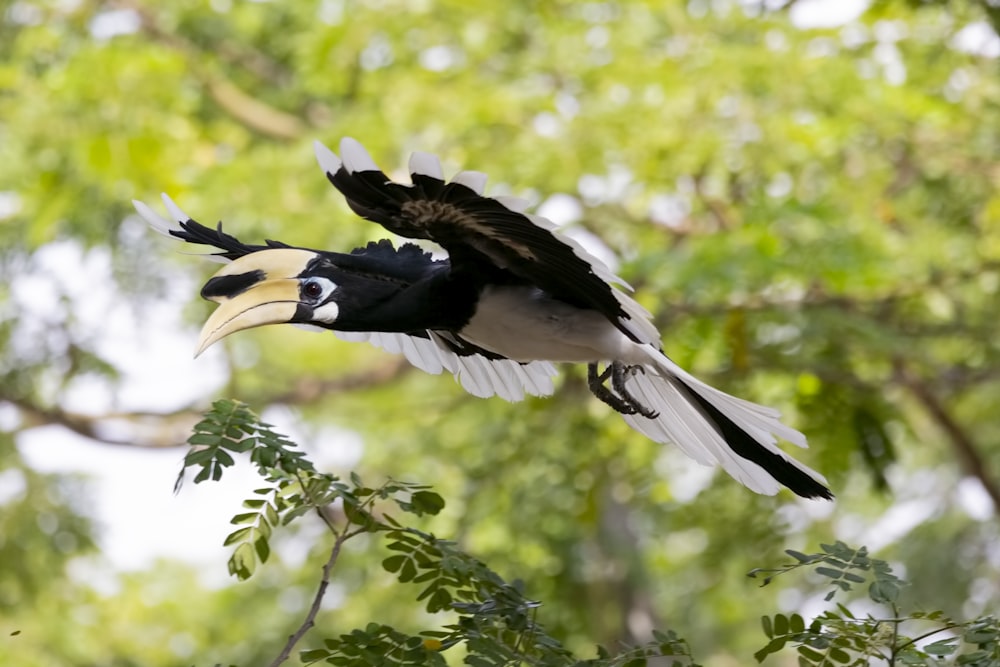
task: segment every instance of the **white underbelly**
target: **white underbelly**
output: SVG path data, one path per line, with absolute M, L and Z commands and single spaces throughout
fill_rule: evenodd
M 636 344 L 630 340 L 597 311 L 580 309 L 560 301 L 551 299 L 536 289 L 524 287 L 489 287 L 482 293 L 475 315 L 461 332 L 462 337 L 479 346 L 517 361 L 542 360 L 572 362 L 592 362 L 616 359 L 628 360 L 629 352 Z

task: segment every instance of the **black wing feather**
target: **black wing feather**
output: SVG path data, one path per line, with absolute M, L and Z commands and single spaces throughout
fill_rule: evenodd
M 351 172 L 341 165 L 335 173 L 326 172 L 328 179 L 345 197 L 350 208 L 361 217 L 378 223 L 390 231 L 405 237 L 427 239 L 439 244 L 448 252 L 454 271 L 480 272 L 486 264 L 513 275 L 525 283 L 532 284 L 573 305 L 598 310 L 630 338 L 636 338 L 621 322 L 631 318 L 615 295 L 615 289 L 597 274 L 586 260 L 578 256 L 572 247 L 521 213 L 511 210 L 495 199 L 482 196 L 462 183 L 446 183 L 437 178 L 423 174 L 412 174 L 413 186 L 391 182 L 383 172 L 375 170 Z

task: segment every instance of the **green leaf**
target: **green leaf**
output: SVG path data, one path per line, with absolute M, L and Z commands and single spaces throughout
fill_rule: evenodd
M 432 515 L 436 515 L 444 508 L 445 504 L 444 500 L 439 494 L 429 491 L 418 491 L 412 495 L 411 501 L 418 514 L 423 513 Z
M 270 550 L 268 541 L 266 537 L 260 536 L 253 543 L 258 558 L 261 563 L 266 563 L 270 554 Z
M 268 503 L 264 508 L 264 514 L 266 523 L 271 525 L 275 525 L 278 523 L 279 519 L 278 511 L 273 504 Z
M 830 568 L 824 567 L 818 567 L 814 570 L 819 574 L 828 577 L 832 579 L 839 579 L 845 574 L 841 571 Z
M 232 456 L 223 449 L 217 449 L 216 452 L 216 460 L 218 464 L 224 467 L 229 467 L 233 466 L 235 462 Z
M 789 616 L 789 629 L 791 633 L 802 633 L 805 629 L 805 625 L 803 617 L 796 613 Z
M 427 602 L 426 608 L 429 613 L 434 613 L 451 608 L 453 598 L 449 592 L 443 588 L 439 588 L 431 595 Z
M 253 438 L 244 438 L 235 441 L 231 441 L 225 446 L 230 450 L 239 453 L 244 453 L 252 449 L 256 443 Z
M 874 601 L 878 603 L 891 603 L 897 600 L 899 592 L 899 587 L 891 582 L 880 580 L 872 583 L 869 587 L 869 597 Z
M 966 665 L 980 663 L 991 656 L 991 652 L 984 650 L 979 650 L 960 655 L 956 658 L 956 663 L 960 665 Z M 989 667 L 993 667 L 992 663 Z
M 824 654 L 806 645 L 800 645 L 797 649 L 798 653 L 803 657 L 815 664 L 821 664 L 824 660 Z
M 840 648 L 834 647 L 830 649 L 828 654 L 830 658 L 839 663 L 845 664 L 851 661 L 851 657 L 848 652 Z
M 186 467 L 205 464 L 214 460 L 216 455 L 219 450 L 215 448 L 206 448 L 202 449 L 194 449 L 188 452 L 184 461 Z
M 239 545 L 230 558 L 228 562 L 228 566 L 229 572 L 241 580 L 245 580 L 252 576 L 257 564 L 254 554 L 253 547 L 248 543 L 244 543 Z
M 246 539 L 250 533 L 254 528 L 250 526 L 239 529 L 229 534 L 224 541 L 223 546 L 227 546 Z
M 785 645 L 788 637 L 781 636 L 774 639 L 761 649 L 754 653 L 754 657 L 758 663 L 762 662 L 766 657 L 781 650 Z
M 188 444 L 195 446 L 201 446 L 218 447 L 222 440 L 222 438 L 216 434 L 200 432 L 196 432 L 187 439 Z
M 406 559 L 400 569 L 398 576 L 398 580 L 402 583 L 406 583 L 412 580 L 416 576 L 417 570 L 412 560 Z
M 963 635 L 964 641 L 971 644 L 980 644 L 990 642 L 998 641 L 998 628 L 993 628 L 973 628 L 966 631 Z
M 922 648 L 927 653 L 938 656 L 943 656 L 950 655 L 956 651 L 958 647 L 957 642 L 958 642 L 957 638 L 950 638 L 928 644 Z
M 304 663 L 315 662 L 326 659 L 331 656 L 331 652 L 325 649 L 310 649 L 306 650 L 300 651 L 299 656 L 300 661 Z
M 401 555 L 396 555 L 385 558 L 382 562 L 383 569 L 391 573 L 397 573 L 407 559 L 407 556 L 400 554 Z
M 251 524 L 256 522 L 260 516 L 260 514 L 256 512 L 251 512 L 247 513 L 236 514 L 230 521 L 231 524 L 239 525 L 240 524 Z

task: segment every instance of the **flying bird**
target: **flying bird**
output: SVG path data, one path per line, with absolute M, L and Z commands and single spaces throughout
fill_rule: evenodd
M 222 230 L 198 224 L 163 194 L 170 221 L 139 201 L 133 202 L 140 216 L 160 232 L 183 241 L 215 247 L 212 257 L 229 263 L 206 282 L 200 295 L 219 304 L 202 329 L 196 354 L 234 332 L 267 324 L 287 323 L 333 331 L 346 341 L 365 341 L 402 355 L 428 373 L 451 372 L 469 393 L 482 397 L 497 395 L 510 401 L 553 393 L 554 362 L 587 363 L 590 391 L 620 414 L 632 428 L 659 443 L 671 443 L 703 465 L 717 465 L 754 492 L 771 495 L 784 486 L 803 497 L 833 499 L 823 477 L 777 448 L 779 438 L 805 448 L 806 436 L 781 422 L 779 411 L 734 397 L 697 380 L 666 356 L 648 312 L 626 293 L 631 288 L 604 264 L 545 218 L 526 212 L 527 202 L 513 197 L 485 197 L 485 174 L 465 170 L 446 182 L 437 157 L 415 152 L 410 159 L 411 184 L 396 183 L 387 177 L 358 142 L 347 137 L 340 142 L 340 157 L 316 141 L 315 152 L 320 168 L 356 214 L 401 237 L 433 241 L 448 254 L 439 260 L 415 244 L 384 240 L 344 253 L 296 247 L 274 241 L 248 246 Z

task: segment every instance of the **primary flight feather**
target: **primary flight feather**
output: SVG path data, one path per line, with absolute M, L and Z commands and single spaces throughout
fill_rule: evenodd
M 411 184 L 396 183 L 387 177 L 358 142 L 345 137 L 338 156 L 317 141 L 315 148 L 319 167 L 355 213 L 400 236 L 437 242 L 448 254 L 438 261 L 410 242 L 395 248 L 386 240 L 344 253 L 294 247 L 273 241 L 249 246 L 221 230 L 199 225 L 164 195 L 171 222 L 140 202 L 134 202 L 138 213 L 158 231 L 188 242 L 211 246 L 220 251 L 211 256 L 230 262 L 204 285 L 202 296 L 220 304 L 202 329 L 198 352 L 233 332 L 265 324 L 291 323 L 335 331 L 345 340 L 366 341 L 405 356 L 411 363 L 430 373 L 452 372 L 467 391 L 481 397 L 498 395 L 510 401 L 553 393 L 554 362 L 587 363 L 591 391 L 620 413 L 631 427 L 657 442 L 672 443 L 701 464 L 719 465 L 742 484 L 759 493 L 774 494 L 783 485 L 804 498 L 833 498 L 824 478 L 778 449 L 778 438 L 805 447 L 805 436 L 780 421 L 779 411 L 725 394 L 692 377 L 664 354 L 648 312 L 623 290 L 629 287 L 606 266 L 544 218 L 526 213 L 523 200 L 484 196 L 485 174 L 464 171 L 445 182 L 437 157 L 416 152 L 410 160 Z

